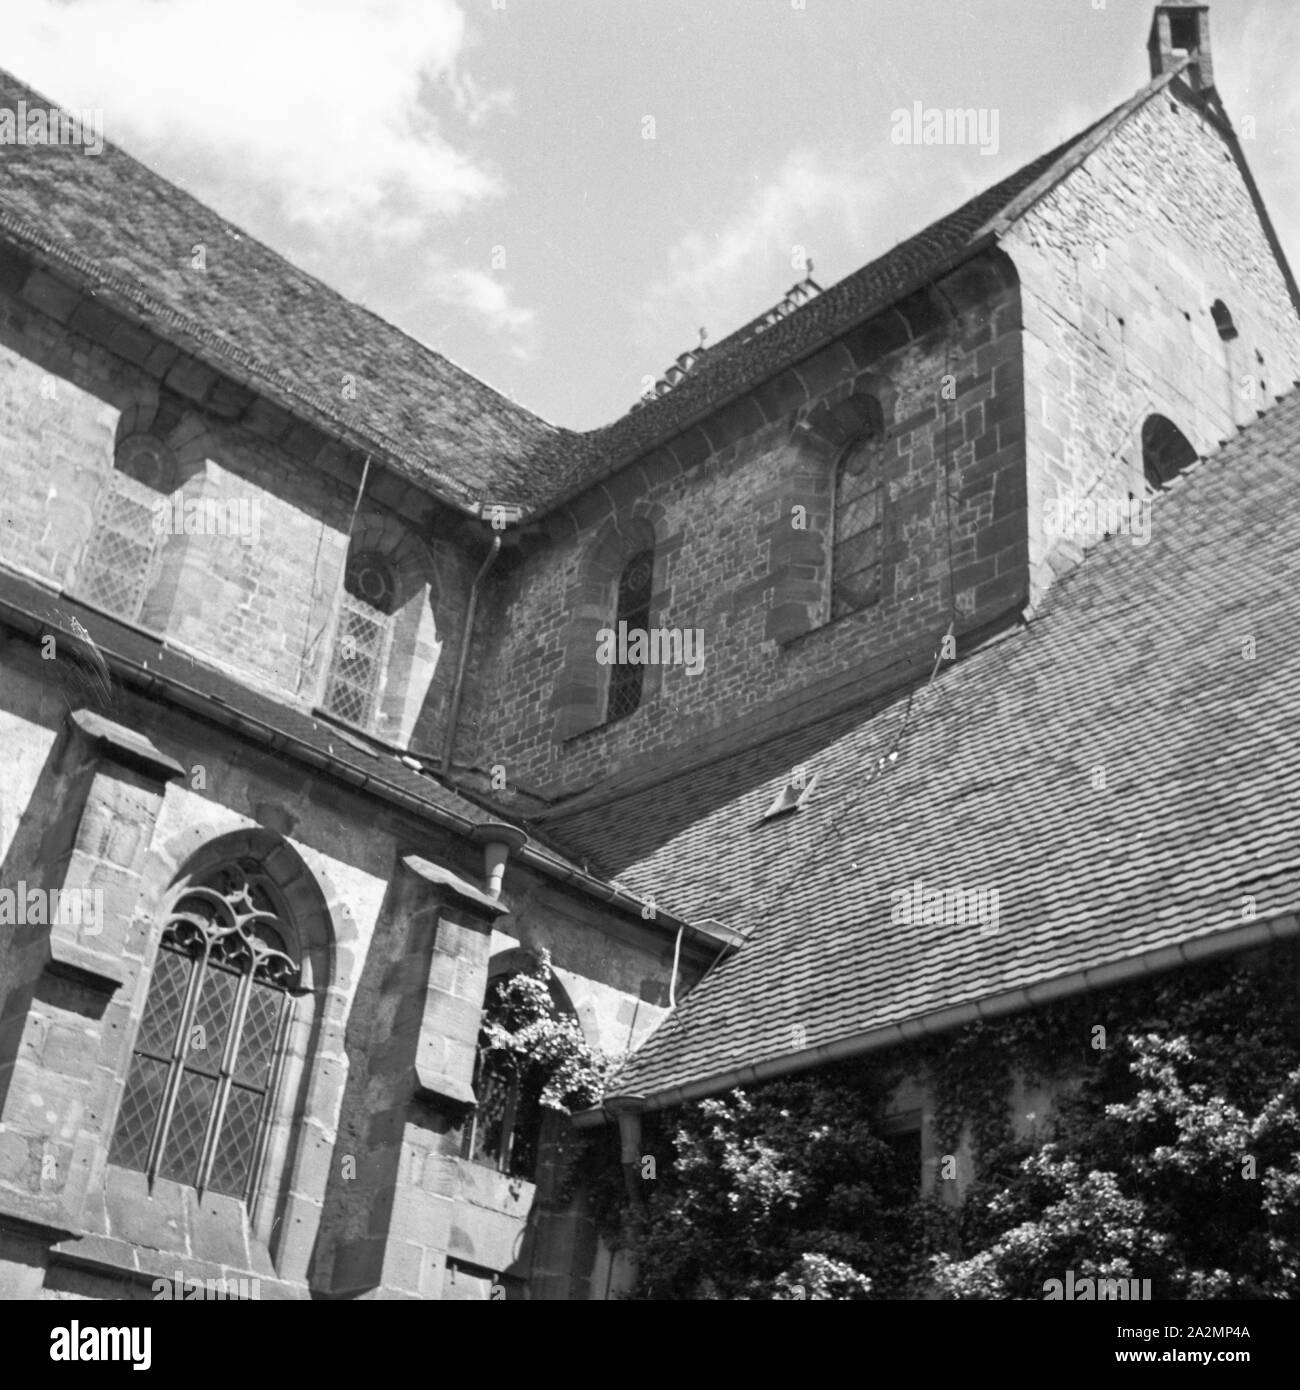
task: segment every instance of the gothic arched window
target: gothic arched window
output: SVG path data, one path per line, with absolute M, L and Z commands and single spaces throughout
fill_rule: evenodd
M 883 490 L 879 435 L 872 433 L 859 440 L 841 457 L 835 476 L 831 620 L 877 603 L 881 592 L 881 573 Z
M 340 616 L 323 706 L 327 712 L 362 728 L 368 727 L 374 717 L 386 668 L 397 600 L 397 588 L 393 569 L 383 556 L 372 549 L 351 554 L 347 564 Z
M 140 619 L 165 533 L 156 520 L 168 521 L 170 513 L 158 507 L 179 485 L 176 460 L 165 442 L 152 434 L 136 433 L 122 440 L 116 448 L 114 467 L 97 504 L 94 526 L 77 571 L 76 588 L 79 596 L 117 616 L 134 623 Z
M 615 630 L 621 648 L 624 644 L 620 636 L 624 623 L 629 636 L 635 630 L 647 631 L 649 627 L 654 561 L 653 549 L 644 549 L 633 556 L 624 567 L 618 583 Z M 638 708 L 642 698 L 645 668 L 642 663 L 617 662 L 610 667 L 608 694 L 606 709 L 606 722 L 610 723 L 628 716 Z
M 510 1175 L 530 1179 L 535 1171 L 543 1116 L 540 1102 L 542 1079 L 537 1069 L 521 1066 L 515 1057 L 489 1049 L 486 1044 L 493 1027 L 510 1028 L 516 1008 L 512 1008 L 510 985 L 519 976 L 503 974 L 489 983 L 473 1080 L 476 1103 L 466 1129 L 463 1153 L 467 1159 Z
M 1142 445 L 1144 472 L 1147 483 L 1154 491 L 1162 488 L 1198 457 L 1195 448 L 1175 425 L 1163 416 L 1153 415 L 1145 421 L 1142 431 Z
M 247 1199 L 254 1184 L 267 1129 L 269 1102 L 300 972 L 295 936 L 274 888 L 254 859 L 229 860 L 197 882 L 185 883 L 167 917 L 121 1103 L 110 1156 L 111 1163 L 197 1188 Z

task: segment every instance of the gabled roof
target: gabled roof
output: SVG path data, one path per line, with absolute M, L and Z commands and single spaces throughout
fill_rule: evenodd
M 570 450 L 567 483 L 549 505 L 565 500 L 645 453 L 835 338 L 893 305 L 992 244 L 1031 207 L 1055 188 L 1125 121 L 1171 83 L 1188 64 L 1186 59 L 1175 69 L 1157 77 L 1098 121 L 902 242 L 764 330 L 754 331 L 768 316 L 762 314 L 704 352 L 690 372 L 672 390 L 641 405 L 610 424 L 581 437 Z
M 551 426 L 372 313 L 350 302 L 109 142 L 94 156 L 75 146 L 0 144 L 0 233 L 51 262 L 71 278 L 252 388 L 310 409 L 306 418 L 331 424 L 437 496 L 465 509 L 483 501 L 514 501 L 535 512 L 549 511 L 717 409 L 992 243 L 1024 211 L 1070 173 L 1107 135 L 1177 75 L 1161 76 L 1101 120 L 906 240 L 758 334 L 752 321 L 711 348 L 678 387 L 604 427 L 582 434 Z M 0 107 L 55 105 L 0 69 Z M 200 241 L 207 249 L 206 271 L 190 270 L 191 248 Z M 344 401 L 339 388 L 346 373 L 357 380 L 357 400 Z
M 618 1076 L 615 1094 L 658 1097 L 706 1092 L 738 1069 L 850 1046 L 871 1034 L 915 1032 L 948 1010 L 1024 990 L 1044 992 L 1086 971 L 1090 982 L 1153 952 L 1197 949 L 1247 921 L 1247 899 L 1259 922 L 1300 906 L 1300 755 L 1294 742 L 1300 706 L 1300 395 L 1293 394 L 1214 457 L 1196 465 L 1154 501 L 1147 546 L 1121 535 L 1097 544 L 1080 567 L 1059 581 L 1035 620 L 940 670 L 935 680 L 621 800 L 548 823 L 571 849 L 599 860 L 625 884 L 690 920 L 717 919 L 748 938 L 684 1000 Z M 999 890 L 998 929 L 894 923 L 893 906 L 920 879 L 928 889 Z M 763 824 L 762 814 L 798 762 L 821 779 L 801 810 Z
M 533 501 L 545 485 L 548 450 L 565 434 L 503 396 L 445 358 L 309 275 L 107 140 L 101 153 L 91 154 L 76 145 L 0 143 L 0 232 L 41 251 L 81 282 L 119 288 L 140 317 L 171 342 L 179 337 L 206 346 L 233 379 L 257 388 L 272 382 L 363 436 L 430 492 L 463 505 L 470 499 Z M 0 69 L 0 108 L 50 109 L 57 106 Z M 206 269 L 191 270 L 191 252 L 197 242 L 206 248 Z M 346 373 L 356 382 L 356 401 L 344 400 L 340 389 Z

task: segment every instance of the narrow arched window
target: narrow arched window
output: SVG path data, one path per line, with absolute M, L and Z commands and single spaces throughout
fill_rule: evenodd
M 323 706 L 326 711 L 361 728 L 370 726 L 382 688 L 391 638 L 397 595 L 394 571 L 385 558 L 376 551 L 354 552 L 347 564 L 339 620 Z
M 1230 311 L 1222 300 L 1216 300 L 1211 307 L 1211 314 L 1220 338 L 1226 342 L 1236 338 L 1238 334 Z
M 1145 421 L 1142 431 L 1142 446 L 1144 473 L 1148 484 L 1154 491 L 1162 488 L 1198 457 L 1195 448 L 1175 425 L 1163 416 L 1153 415 Z
M 543 1115 L 540 1100 L 543 1080 L 536 1067 L 530 1068 L 508 1052 L 494 1050 L 488 1045 L 493 1029 L 509 1029 L 516 1021 L 517 1006 L 511 998 L 511 985 L 520 975 L 502 976 L 490 982 L 484 1007 L 482 1028 L 473 1079 L 476 1104 L 468 1124 L 464 1141 L 464 1157 L 512 1176 L 531 1178 L 535 1170 Z
M 835 476 L 831 620 L 874 605 L 881 596 L 881 572 L 883 493 L 880 438 L 874 431 L 852 445 L 841 458 Z
M 493 974 L 485 996 L 473 1083 L 476 1103 L 463 1134 L 463 1157 L 515 1177 L 533 1178 L 541 1149 L 554 1137 L 554 1126 L 559 1113 L 594 1104 L 599 1092 L 598 1068 L 570 1002 L 551 968 L 549 954 L 543 951 L 535 969 Z
M 113 470 L 106 482 L 97 505 L 93 529 L 78 567 L 75 588 L 79 597 L 129 622 L 139 622 L 165 535 L 174 528 L 168 499 L 178 486 L 178 470 L 174 456 L 164 441 L 150 434 L 134 434 L 122 440 L 117 446 Z
M 633 556 L 624 567 L 618 583 L 615 630 L 620 654 L 625 653 L 633 632 L 649 630 L 654 560 L 653 549 L 644 549 Z M 605 722 L 613 722 L 629 715 L 639 707 L 642 698 L 644 679 L 644 663 L 621 661 L 611 664 Z
M 290 992 L 300 980 L 296 938 L 275 890 L 254 859 L 230 860 L 181 890 L 167 918 L 133 1052 L 110 1154 L 111 1163 L 197 1188 L 247 1199 L 254 1185 L 264 1143 L 276 1070 L 292 1005 Z

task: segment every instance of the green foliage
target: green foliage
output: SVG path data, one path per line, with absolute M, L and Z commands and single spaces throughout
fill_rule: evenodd
M 559 1009 L 551 992 L 553 973 L 548 952 L 542 952 L 535 970 L 514 975 L 495 982 L 488 993 L 480 1042 L 483 1068 L 486 1072 L 520 1077 L 526 1094 L 533 1095 L 542 1107 L 569 1112 L 595 1104 L 601 1096 L 609 1066 L 607 1060 L 589 1048 L 577 1020 Z
M 936 1256 L 936 1282 L 942 1293 L 955 1298 L 1041 1298 L 1044 1282 L 1073 1269 L 1077 1278 L 1150 1278 L 1157 1297 L 1187 1299 L 1295 1297 L 1300 1259 L 1300 1068 L 1279 1079 L 1276 1092 L 1252 1115 L 1213 1085 L 1192 1078 L 1213 1071 L 1187 1037 L 1136 1036 L 1124 1050 L 1136 1088 L 1132 1098 L 1094 1110 L 1095 1087 L 1063 1108 L 1057 1139 L 1027 1157 L 988 1207 L 997 1232 L 984 1249 L 964 1261 Z
M 1279 948 L 1248 961 L 1219 962 L 935 1038 L 893 1058 L 887 1074 L 878 1059 L 828 1068 L 682 1107 L 661 1134 L 646 1130 L 657 1173 L 642 1212 L 624 1210 L 623 1234 L 637 1261 L 642 1299 L 896 1298 L 929 1294 L 964 1299 L 1040 1299 L 1047 1279 L 1150 1279 L 1156 1299 L 1300 1297 L 1300 1020 L 1296 949 Z M 881 1102 L 903 1072 L 927 1072 L 935 1095 L 935 1140 L 948 1153 L 968 1133 L 980 1176 L 958 1209 L 920 1199 L 879 1130 Z M 1054 1082 L 1057 1100 L 1050 1122 L 1034 1141 L 1013 1136 L 1008 1105 L 1013 1074 L 1031 1083 Z
M 1044 1282 L 1073 1270 L 1077 1278 L 1150 1278 L 1156 1298 L 1191 1299 L 1295 1297 L 1300 1266 L 1300 1021 L 1296 1007 L 1296 953 L 1281 949 L 1253 963 L 1218 963 L 1099 999 L 1084 999 L 1053 1012 L 1057 1036 L 1083 1037 L 1099 1019 L 1107 1023 L 1112 1046 L 1093 1053 L 1077 1089 L 1059 1103 L 1048 1142 L 1021 1157 L 991 1195 L 983 1189 L 978 1217 L 963 1221 L 965 1258 L 935 1257 L 936 1282 L 941 1293 L 955 1298 L 1041 1298 Z
M 648 1299 L 855 1299 L 898 1296 L 926 1273 L 921 1259 L 928 1207 L 915 1199 L 914 1177 L 878 1133 L 879 1095 L 864 1076 L 839 1072 L 834 1075 L 804 1075 L 683 1108 L 672 1136 L 674 1160 L 651 1185 L 647 1210 L 630 1224 L 629 1239 L 640 1273 L 639 1296 Z

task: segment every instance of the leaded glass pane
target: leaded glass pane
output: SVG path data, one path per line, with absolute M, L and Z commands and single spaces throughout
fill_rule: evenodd
M 279 1022 L 283 997 L 279 991 L 255 984 L 250 994 L 244 1028 L 233 1074 L 236 1081 L 258 1087 L 265 1087 L 273 1054 Z
M 170 1125 L 158 1170 L 160 1176 L 191 1185 L 197 1185 L 199 1161 L 217 1091 L 217 1081 L 213 1078 L 185 1069 L 181 1075 Z
M 117 1126 L 109 1160 L 122 1167 L 145 1170 L 169 1070 L 167 1064 L 147 1057 L 137 1056 L 128 1077 L 119 1112 Z
M 208 1184 L 212 1190 L 234 1196 L 242 1196 L 247 1185 L 252 1158 L 255 1150 L 264 1092 L 232 1085 L 229 1094 L 221 1131 L 215 1150 L 212 1171 Z
M 874 490 L 862 497 L 852 501 L 845 502 L 838 508 L 837 521 L 837 542 L 842 545 L 849 539 L 876 526 L 878 520 L 876 495 Z
M 188 1031 L 184 1060 L 187 1067 L 215 1077 L 219 1073 L 236 1000 L 240 977 L 228 971 L 208 965 L 202 987 Z
M 371 719 L 386 657 L 390 620 L 375 608 L 345 592 L 342 598 L 342 611 L 324 703 L 326 711 L 359 726 L 365 726 Z
M 250 1180 L 287 990 L 297 984 L 299 967 L 288 951 L 274 891 L 254 861 L 242 860 L 224 863 L 205 878 L 184 888 L 166 925 L 118 1121 L 111 1161 L 147 1171 L 153 1149 L 156 1175 L 243 1197 Z M 222 1114 L 220 1131 L 205 1155 L 218 1111 Z M 243 1023 L 232 1047 L 231 1029 L 242 1012 Z M 169 1111 L 165 1100 L 171 1086 L 175 1093 Z
M 648 549 L 635 554 L 627 563 L 620 578 L 617 600 L 616 625 L 625 623 L 628 632 L 648 630 L 650 618 L 650 602 L 653 580 L 654 553 Z M 613 722 L 628 716 L 639 707 L 643 693 L 644 667 L 641 663 L 612 664 L 610 671 L 605 717 L 607 722 Z
M 77 588 L 88 600 L 113 613 L 132 621 L 137 620 L 142 608 L 158 538 L 153 529 L 153 509 L 158 496 L 138 481 L 115 471 L 96 516 L 95 528 L 78 570 Z
M 159 950 L 145 1009 L 135 1046 L 137 1051 L 162 1059 L 171 1059 L 192 967 L 190 958 L 170 949 L 164 948 Z
M 610 667 L 609 688 L 606 719 L 609 723 L 628 716 L 638 708 L 641 700 L 644 675 L 644 667 L 639 664 L 616 664 Z
M 880 546 L 883 494 L 879 463 L 879 441 L 873 438 L 861 442 L 843 459 L 837 475 L 836 486 L 831 614 L 832 619 L 869 606 L 879 600 L 881 587 Z

